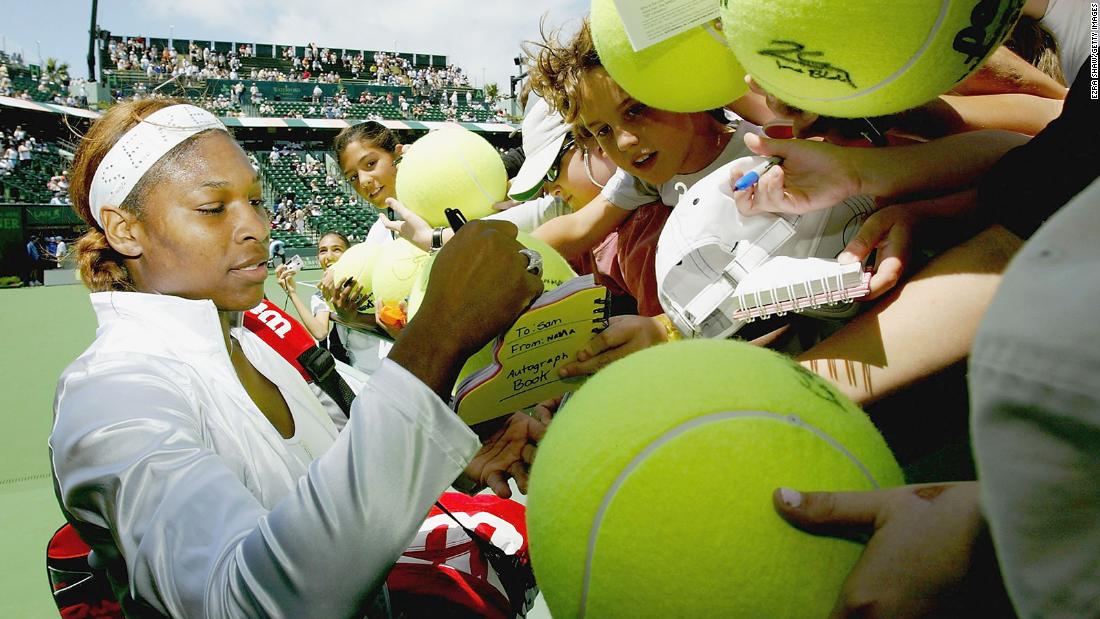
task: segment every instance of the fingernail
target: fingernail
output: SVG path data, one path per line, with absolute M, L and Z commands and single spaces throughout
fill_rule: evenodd
M 856 262 L 858 261 L 858 257 L 854 253 L 845 251 L 840 253 L 837 257 L 838 264 L 846 264 Z
M 565 368 L 559 368 L 558 373 L 559 377 L 565 378 L 569 376 L 569 371 Z
M 802 494 L 792 489 L 786 488 L 780 488 L 780 497 L 784 504 L 791 508 L 799 508 L 802 504 Z

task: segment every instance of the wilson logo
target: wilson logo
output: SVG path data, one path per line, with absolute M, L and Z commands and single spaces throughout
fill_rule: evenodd
M 291 323 L 282 315 L 277 311 L 270 309 L 266 302 L 262 302 L 257 306 L 248 312 L 252 314 L 261 322 L 271 329 L 278 337 L 283 338 L 291 331 L 292 327 Z

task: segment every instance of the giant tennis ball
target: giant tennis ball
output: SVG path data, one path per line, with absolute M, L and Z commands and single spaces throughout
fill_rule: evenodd
M 545 293 L 574 278 L 576 274 L 565 259 L 555 250 L 543 241 L 526 232 L 518 232 L 517 239 L 522 245 L 539 253 L 543 260 L 543 270 L 542 277 Z M 408 316 L 410 320 L 416 315 L 426 293 L 430 277 L 431 266 L 436 258 L 432 256 L 424 262 L 417 276 L 408 297 Z M 496 341 L 491 341 L 469 358 L 460 371 L 456 384 L 470 374 L 493 362 L 492 349 Z
M 338 287 L 342 286 L 349 278 L 355 282 L 354 295 L 364 290 L 368 294 L 367 299 L 359 309 L 361 313 L 375 313 L 375 297 L 373 291 L 373 273 L 382 245 L 378 244 L 359 243 L 348 248 L 331 267 L 333 274 L 333 283 Z
M 396 178 L 396 193 L 399 201 L 434 227 L 447 225 L 444 208 L 458 208 L 468 220 L 477 219 L 493 212 L 492 204 L 504 200 L 507 188 L 507 173 L 498 151 L 482 137 L 461 127 L 453 126 L 431 132 L 414 142 L 402 155 Z
M 710 24 L 698 26 L 659 43 L 636 52 L 628 38 L 614 0 L 592 0 L 590 16 L 592 37 L 602 65 L 620 87 L 639 101 L 656 108 L 677 112 L 697 112 L 721 107 L 746 94 L 745 72 L 719 32 Z
M 809 535 L 789 525 L 774 510 L 771 495 L 778 486 L 804 490 L 867 490 L 904 483 L 901 472 L 886 444 L 864 413 L 824 380 L 781 355 L 749 344 L 722 340 L 697 340 L 657 346 L 628 356 L 593 375 L 556 416 L 539 448 L 530 481 L 527 513 L 533 568 L 554 617 L 651 617 L 798 618 L 827 616 L 863 547 L 852 541 Z
M 383 245 L 376 260 L 372 276 L 373 287 L 376 304 L 380 306 L 384 304 L 395 305 L 407 300 L 421 267 L 428 260 L 428 254 L 402 238 Z
M 787 103 L 816 113 L 838 117 L 863 117 L 889 114 L 913 108 L 937 97 L 971 74 L 1012 30 L 1025 0 L 785 0 L 778 2 L 759 0 L 722 0 L 723 31 L 743 67 L 764 89 Z

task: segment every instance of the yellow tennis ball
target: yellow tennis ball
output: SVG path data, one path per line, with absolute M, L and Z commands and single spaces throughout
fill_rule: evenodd
M 541 276 L 545 293 L 578 276 L 567 261 L 554 249 L 546 243 L 530 234 L 522 231 L 517 234 L 517 240 L 525 247 L 536 251 L 541 255 L 543 266 Z
M 1025 0 L 786 0 L 777 3 L 762 0 L 722 0 L 721 14 L 724 33 L 742 65 L 765 90 L 785 102 L 815 113 L 837 117 L 859 117 L 885 115 L 916 107 L 939 96 L 970 75 L 1009 34 L 1020 14 Z
M 722 340 L 695 340 L 657 346 L 625 357 L 595 374 L 558 413 L 540 445 L 530 481 L 527 513 L 532 564 L 552 615 L 563 617 L 649 617 L 798 618 L 827 616 L 863 546 L 851 541 L 810 535 L 789 525 L 773 510 L 772 493 L 778 486 L 804 490 L 867 490 L 903 484 L 902 472 L 880 434 L 862 411 L 821 378 L 779 354 L 744 343 Z
M 504 200 L 507 188 L 507 174 L 498 151 L 482 137 L 461 127 L 455 126 L 431 132 L 413 143 L 402 156 L 396 178 L 396 193 L 399 201 L 434 227 L 447 225 L 444 208 L 458 208 L 468 220 L 477 219 L 493 212 L 492 204 Z
M 342 286 L 349 278 L 355 282 L 353 293 L 358 294 L 362 291 L 368 292 L 367 301 L 358 309 L 363 313 L 375 313 L 375 297 L 373 291 L 373 272 L 383 245 L 377 244 L 359 243 L 348 248 L 331 267 L 333 275 L 333 283 L 338 287 Z
M 656 108 L 677 112 L 697 112 L 721 107 L 746 94 L 745 72 L 719 32 L 710 24 L 698 26 L 636 53 L 626 33 L 615 0 L 592 0 L 590 16 L 592 38 L 603 66 L 619 86 L 639 101 Z
M 422 264 L 428 259 L 428 254 L 402 238 L 383 245 L 377 258 L 372 276 L 375 301 L 377 305 L 389 304 L 396 305 L 407 300 Z
M 430 255 L 427 259 L 423 261 L 416 276 L 408 297 L 407 306 L 407 314 L 411 321 L 418 311 L 423 301 L 428 285 L 431 269 L 435 259 L 435 255 Z

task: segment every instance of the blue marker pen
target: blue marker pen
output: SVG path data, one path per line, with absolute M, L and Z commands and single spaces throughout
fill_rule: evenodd
M 782 163 L 782 158 L 776 157 L 769 157 L 763 162 L 759 164 L 743 175 L 734 185 L 735 191 L 743 191 L 756 184 L 763 175 L 774 166 Z

